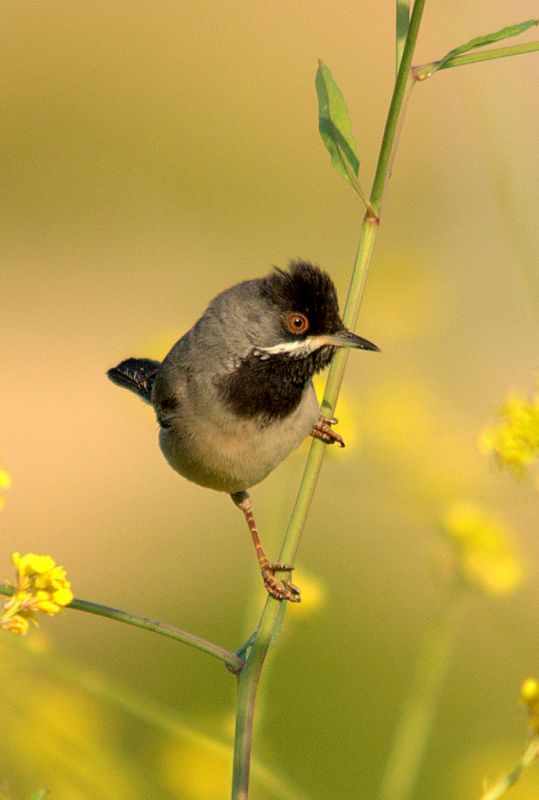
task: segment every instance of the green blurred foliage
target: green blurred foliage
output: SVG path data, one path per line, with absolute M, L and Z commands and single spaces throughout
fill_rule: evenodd
M 318 135 L 314 75 L 319 57 L 329 65 L 347 99 L 366 185 L 372 174 L 394 75 L 394 4 L 328 4 L 146 0 L 7 2 L 2 3 L 1 265 L 2 419 L 0 464 L 13 478 L 1 516 L 5 576 L 11 550 L 48 552 L 67 569 L 77 595 L 165 620 L 235 649 L 255 627 L 264 597 L 243 521 L 229 499 L 186 483 L 171 471 L 159 453 L 152 411 L 106 382 L 106 369 L 127 355 L 162 357 L 218 290 L 299 256 L 317 261 L 333 275 L 343 300 L 360 228 L 360 204 L 331 168 Z M 443 72 L 412 92 L 358 331 L 381 347 L 382 354 L 351 353 L 342 404 L 336 409 L 349 445 L 344 452 L 329 452 L 300 551 L 299 568 L 314 577 L 303 608 L 289 612 L 265 681 L 255 753 L 310 798 L 373 796 L 425 627 L 447 573 L 449 555 L 436 523 L 454 501 L 477 502 L 517 531 L 530 579 L 519 593 L 504 601 L 471 596 L 462 608 L 457 648 L 418 788 L 416 800 L 470 800 L 478 796 L 482 778 L 512 765 L 526 728 L 516 702 L 521 678 L 538 671 L 537 487 L 496 470 L 477 447 L 477 438 L 511 388 L 530 389 L 537 350 L 537 59 L 533 55 Z M 177 745 L 193 770 L 191 747 L 41 671 L 38 655 L 30 672 L 9 651 L 2 658 L 2 772 L 17 799 L 45 785 L 69 800 L 119 797 L 197 800 L 194 784 L 170 768 Z M 45 623 L 57 655 L 110 675 L 149 700 L 171 709 L 209 737 L 229 738 L 235 683 L 219 664 L 173 643 L 72 611 Z M 429 62 L 458 42 L 537 13 L 532 1 L 429 4 L 415 60 Z M 276 553 L 307 452 L 302 447 L 251 494 L 268 551 Z M 39 738 L 44 714 L 57 725 Z M 537 791 L 537 777 L 529 774 L 527 796 Z M 253 797 L 267 797 L 258 783 Z

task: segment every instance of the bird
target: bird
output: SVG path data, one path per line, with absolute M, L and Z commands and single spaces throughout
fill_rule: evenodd
M 300 602 L 300 589 L 279 573 L 290 574 L 294 565 L 270 561 L 260 539 L 248 490 L 261 481 L 309 435 L 325 443 L 345 446 L 342 438 L 332 427 L 338 420 L 322 414 L 311 382 L 314 375 L 329 365 L 339 347 L 376 351 L 380 348 L 346 328 L 340 317 L 336 288 L 329 274 L 310 262 L 296 259 L 285 270 L 275 267 L 264 277 L 245 280 L 218 294 L 190 330 L 177 341 L 163 360 L 128 358 L 106 372 L 109 379 L 153 406 L 159 427 L 159 445 L 166 460 L 176 472 L 198 485 L 229 494 L 236 506 L 243 512 L 255 549 L 266 592 L 278 600 Z

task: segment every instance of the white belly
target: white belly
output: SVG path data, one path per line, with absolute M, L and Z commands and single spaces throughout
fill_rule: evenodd
M 264 426 L 255 418 L 242 418 L 225 412 L 209 417 L 201 407 L 199 414 L 189 413 L 181 415 L 173 427 L 160 430 L 160 446 L 168 462 L 175 470 L 188 479 L 203 486 L 230 493 L 242 491 L 262 480 L 294 449 L 309 435 L 320 414 L 320 410 L 312 386 L 308 386 L 297 409 L 286 418 Z

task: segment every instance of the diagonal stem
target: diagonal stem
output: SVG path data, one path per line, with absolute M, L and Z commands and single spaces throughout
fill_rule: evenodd
M 405 47 L 387 118 L 370 199 L 377 216 L 380 212 L 382 199 L 396 148 L 404 111 L 413 83 L 411 79 L 411 68 L 413 53 L 426 0 L 416 0 L 413 11 Z M 316 486 L 325 450 L 320 442 L 314 441 L 311 447 L 302 481 L 279 558 L 293 563 L 298 547 L 301 534 Z M 370 263 L 379 227 L 379 216 L 373 217 L 367 212 L 362 221 L 358 249 L 343 316 L 344 325 L 353 329 L 356 324 L 365 290 Z M 331 366 L 322 403 L 322 414 L 331 415 L 336 404 L 347 361 L 347 352 L 342 350 L 336 354 Z
M 68 607 L 119 621 L 160 634 L 167 637 L 174 639 L 221 660 L 231 671 L 236 672 L 242 669 L 244 663 L 238 656 L 215 644 L 191 633 L 164 623 L 121 610 L 76 598 Z
M 518 55 L 539 51 L 539 41 L 532 42 L 487 50 L 480 52 L 468 53 L 453 57 L 442 63 L 436 61 L 426 64 L 414 67 L 413 71 L 414 79 L 418 81 L 426 80 L 437 72 L 445 69 L 477 63 Z
M 243 666 L 243 661 L 238 656 L 215 644 L 195 635 L 164 623 L 121 610 L 89 601 L 75 598 L 67 607 L 115 620 L 137 627 L 152 631 L 161 635 L 174 639 L 219 659 L 233 672 L 239 672 Z M 14 589 L 8 585 L 0 584 L 0 594 L 10 596 L 14 593 Z
M 365 289 L 368 270 L 378 230 L 381 202 L 390 172 L 398 138 L 406 100 L 413 85 L 411 74 L 412 59 L 426 0 L 416 0 L 389 109 L 370 199 L 372 211 L 368 210 L 362 222 L 358 249 L 343 317 L 344 324 L 353 328 L 358 316 Z M 250 649 L 243 669 L 238 675 L 238 688 L 232 800 L 246 800 L 248 796 L 249 766 L 253 732 L 254 710 L 259 679 L 268 650 L 277 633 L 285 611 L 285 605 L 268 596 L 260 621 L 255 641 Z M 300 487 L 278 560 L 293 563 L 317 483 L 324 454 L 324 445 L 319 441 L 313 440 Z M 346 363 L 346 354 L 338 353 L 332 363 L 322 404 L 322 413 L 331 415 L 337 399 Z
M 520 760 L 511 771 L 499 779 L 481 795 L 480 800 L 497 800 L 505 794 L 519 779 L 524 771 L 537 762 L 539 755 L 539 735 L 535 735 L 528 744 Z

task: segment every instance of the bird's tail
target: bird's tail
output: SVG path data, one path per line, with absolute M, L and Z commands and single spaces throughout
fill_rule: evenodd
M 159 361 L 144 359 L 128 358 L 115 367 L 108 370 L 107 375 L 112 382 L 133 392 L 147 402 L 151 402 L 151 396 L 153 384 L 158 370 L 161 365 Z

